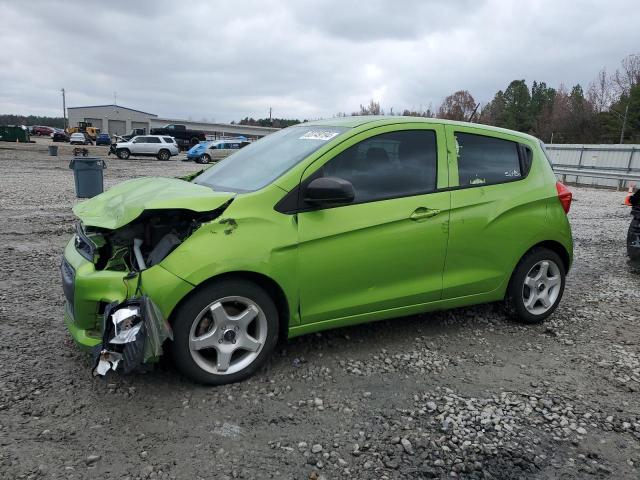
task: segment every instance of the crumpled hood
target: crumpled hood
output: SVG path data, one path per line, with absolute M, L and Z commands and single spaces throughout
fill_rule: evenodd
M 224 192 L 215 192 L 208 187 L 177 179 L 157 177 L 130 180 L 119 184 L 101 194 L 73 207 L 74 214 L 81 219 L 84 225 L 108 229 L 115 229 L 126 225 L 137 218 L 144 210 L 171 209 L 183 209 L 199 212 L 203 212 L 215 210 L 234 197 L 236 193 Z

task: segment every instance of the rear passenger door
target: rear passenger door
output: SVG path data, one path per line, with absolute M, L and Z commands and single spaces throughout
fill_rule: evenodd
M 158 153 L 162 145 L 160 138 L 156 137 L 147 137 L 146 154 L 154 154 L 154 155 Z
M 446 129 L 449 149 L 449 182 L 451 186 L 451 209 L 448 248 L 443 280 L 443 299 L 501 291 L 505 288 L 515 265 L 531 240 L 544 224 L 546 209 L 543 193 L 545 186 L 540 175 L 529 175 L 532 162 L 532 152 L 520 137 L 478 128 L 449 125 Z

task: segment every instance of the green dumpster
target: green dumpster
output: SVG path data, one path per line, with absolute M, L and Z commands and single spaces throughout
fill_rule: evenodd
M 91 198 L 103 192 L 103 171 L 106 167 L 106 164 L 102 158 L 98 157 L 74 157 L 68 167 L 74 171 L 74 175 L 76 194 L 77 198 Z
M 19 126 L 4 125 L 0 125 L 0 141 L 19 142 L 28 143 L 30 140 L 29 136 L 28 131 Z

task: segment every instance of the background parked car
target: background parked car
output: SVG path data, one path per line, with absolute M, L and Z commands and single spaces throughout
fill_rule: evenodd
M 150 133 L 153 135 L 167 135 L 173 137 L 176 141 L 177 145 L 184 150 L 186 150 L 202 141 L 207 140 L 204 132 L 200 130 L 187 129 L 185 125 L 177 124 L 170 124 L 163 127 L 151 129 Z
M 111 145 L 111 137 L 106 133 L 100 133 L 96 138 L 95 145 Z
M 38 136 L 49 136 L 55 132 L 55 129 L 51 127 L 45 126 L 32 126 L 31 129 L 32 134 Z
M 120 159 L 128 159 L 131 155 L 138 156 L 154 156 L 161 160 L 169 160 L 170 156 L 175 156 L 179 154 L 179 148 L 174 138 L 169 136 L 155 135 L 147 135 L 145 136 L 137 136 L 127 142 L 119 142 L 110 149 L 109 153 L 115 153 Z
M 213 157 L 211 150 L 232 149 L 239 149 L 249 144 L 245 137 L 240 137 L 232 139 L 227 139 L 201 142 L 187 151 L 187 160 L 194 160 L 196 163 L 207 164 L 211 162 Z
M 70 138 L 69 142 L 73 145 L 89 145 L 93 143 L 90 138 L 83 133 L 79 132 L 78 132 L 71 134 Z
M 69 142 L 70 139 L 69 136 L 64 130 L 60 129 L 55 129 L 54 133 L 51 134 L 52 141 L 55 142 Z

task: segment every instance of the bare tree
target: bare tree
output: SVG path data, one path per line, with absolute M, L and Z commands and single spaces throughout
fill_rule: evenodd
M 619 95 L 628 95 L 632 87 L 640 83 L 640 54 L 631 54 L 623 59 L 621 62 L 621 69 L 617 69 L 613 76 L 613 82 L 617 90 Z
M 599 72 L 595 81 L 591 82 L 588 88 L 586 97 L 593 107 L 596 112 L 599 113 L 608 110 L 609 106 L 613 103 L 615 96 L 611 78 L 608 76 L 605 67 L 599 71 Z
M 369 105 L 360 105 L 360 111 L 351 115 L 384 115 L 384 112 L 381 107 L 379 102 L 374 101 L 376 100 L 371 99 Z
M 476 103 L 472 95 L 466 90 L 462 90 L 456 92 L 453 94 L 446 97 L 443 102 L 438 111 L 438 118 L 467 121 L 476 108 Z

